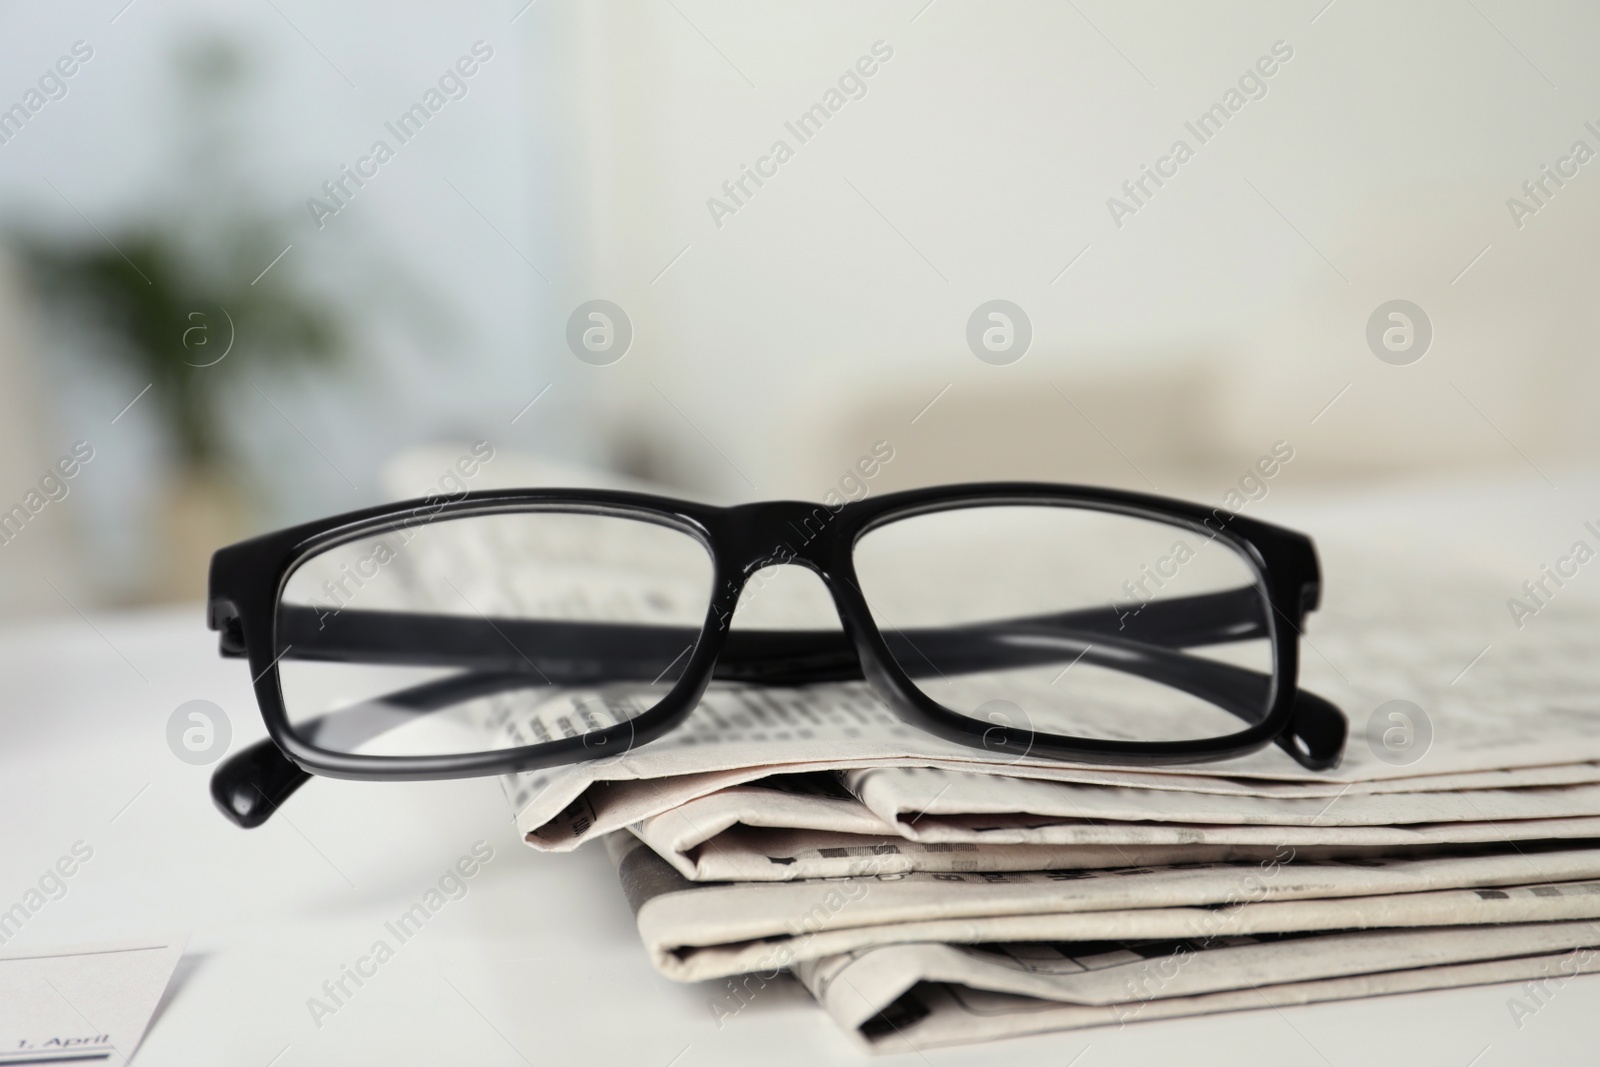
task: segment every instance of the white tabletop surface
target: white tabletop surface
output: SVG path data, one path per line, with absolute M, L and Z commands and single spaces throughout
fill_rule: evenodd
M 188 950 L 135 1061 L 138 1065 L 472 1064 L 628 1064 L 637 1067 L 696 1067 L 717 1063 L 806 1064 L 867 1061 L 796 984 L 775 984 L 719 1029 L 712 1008 L 722 984 L 680 985 L 658 976 L 648 963 L 603 852 L 537 855 L 518 842 L 500 786 L 492 780 L 382 785 L 313 779 L 262 829 L 237 830 L 211 806 L 207 768 L 184 764 L 166 747 L 166 720 L 179 703 L 212 700 L 231 717 L 234 751 L 264 734 L 241 662 L 220 660 L 197 606 L 181 610 L 62 619 L 0 632 L 0 910 L 15 900 L 80 839 L 95 850 L 61 897 L 42 908 L 8 947 L 61 947 L 102 940 L 188 934 Z M 1106 1028 L 925 1053 L 926 1063 L 1220 1065 L 1525 1064 L 1595 1062 L 1600 976 L 1551 987 L 1543 1007 L 1517 1025 L 1507 1003 L 1519 988 L 1499 986 Z M 449 904 L 331 1016 L 315 1022 L 307 1003 L 479 839 L 495 852 L 464 898 Z

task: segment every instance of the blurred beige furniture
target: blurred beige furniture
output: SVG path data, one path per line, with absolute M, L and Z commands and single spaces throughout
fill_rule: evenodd
M 870 482 L 873 493 L 946 482 L 990 480 L 1039 480 L 1107 485 L 1148 492 L 1181 493 L 1228 483 L 1255 457 L 1228 443 L 1215 395 L 1218 379 L 1199 364 L 1117 374 L 986 383 L 969 379 L 955 381 L 941 392 L 938 382 L 862 390 L 831 416 L 832 427 L 806 443 L 805 472 L 798 475 L 808 496 L 833 488 L 877 442 L 886 442 L 894 456 Z

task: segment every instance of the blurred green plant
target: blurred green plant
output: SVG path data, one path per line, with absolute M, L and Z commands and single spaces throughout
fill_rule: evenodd
M 148 201 L 143 217 L 81 239 L 20 229 L 10 242 L 41 296 L 61 320 L 88 327 L 103 343 L 90 346 L 152 386 L 151 395 L 162 411 L 176 456 L 189 471 L 214 472 L 228 460 L 226 392 L 238 384 L 231 365 L 247 361 L 253 370 L 277 371 L 292 366 L 326 366 L 338 362 L 347 348 L 341 310 L 303 281 L 291 262 L 278 262 L 290 242 L 287 228 L 258 209 L 236 143 L 239 95 L 249 76 L 244 52 L 229 39 L 205 38 L 178 52 L 179 107 L 173 183 Z
M 148 226 L 119 231 L 106 243 L 71 246 L 30 237 L 18 242 L 21 256 L 40 292 L 60 313 L 88 317 L 91 326 L 109 337 L 105 352 L 130 364 L 138 377 L 153 383 L 152 398 L 163 408 L 179 459 L 189 468 L 212 469 L 223 460 L 226 448 L 222 394 L 233 376 L 221 371 L 222 362 L 237 351 L 255 366 L 332 364 L 344 349 L 340 316 L 325 302 L 296 288 L 288 271 L 269 284 L 273 271 L 254 285 L 248 280 L 288 244 L 270 225 L 238 225 L 224 240 L 233 262 L 219 264 L 209 255 L 200 262 L 183 242 L 173 240 L 163 228 Z

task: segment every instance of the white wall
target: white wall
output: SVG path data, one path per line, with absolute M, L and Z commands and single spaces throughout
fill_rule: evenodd
M 1049 382 L 1096 396 L 1161 391 L 1201 364 L 1211 382 L 1211 429 L 1195 444 L 1234 458 L 1253 456 L 1281 437 L 1300 445 L 1300 471 L 1339 478 L 1438 464 L 1505 464 L 1537 478 L 1521 457 L 1592 457 L 1594 231 L 1600 216 L 1600 163 L 1590 164 L 1519 230 L 1505 205 L 1521 183 L 1591 134 L 1597 74 L 1586 53 L 1600 16 L 1581 4 L 1302 4 L 910 3 L 887 5 L 653 4 L 613 6 L 591 29 L 612 49 L 595 129 L 611 137 L 596 175 L 613 222 L 599 235 L 599 283 L 639 319 L 635 355 L 588 376 L 618 406 L 675 434 L 674 473 L 738 494 L 813 493 L 875 437 L 934 433 L 908 418 L 948 383 L 942 406 L 1000 408 L 1011 394 L 1023 419 Z M 785 132 L 783 127 L 879 39 L 893 47 L 893 59 L 735 215 L 714 223 L 705 201 Z M 1363 340 L 1367 316 L 1389 298 L 1409 298 L 1430 313 L 1437 334 L 1427 357 L 1409 368 L 1380 364 Z M 1036 328 L 1031 353 L 1009 368 L 978 363 L 963 341 L 968 313 L 994 296 L 1020 303 Z M 1294 53 L 1209 144 L 1184 129 L 1280 40 Z M 1106 201 L 1182 136 L 1196 155 L 1134 215 L 1115 226 Z M 995 419 L 975 414 L 945 427 L 980 451 Z M 1159 433 L 1136 417 L 1101 428 L 1132 443 Z M 879 414 L 845 421 L 856 437 L 835 440 L 836 409 L 855 405 Z M 657 282 L 651 279 L 686 244 L 689 252 Z M 696 425 L 661 404 L 658 388 Z M 1157 403 L 1146 422 L 1171 418 Z

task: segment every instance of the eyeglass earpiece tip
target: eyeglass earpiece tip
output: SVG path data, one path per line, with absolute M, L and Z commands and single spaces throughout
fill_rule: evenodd
M 1348 721 L 1342 710 L 1326 699 L 1302 689 L 1297 695 L 1289 728 L 1279 739 L 1280 746 L 1304 768 L 1314 771 L 1333 770 L 1341 763 L 1348 733 Z
M 255 828 L 266 822 L 277 808 L 311 776 L 286 757 L 271 739 L 265 739 L 238 752 L 224 761 L 213 774 L 210 784 L 211 796 L 218 809 L 228 820 L 245 829 Z

